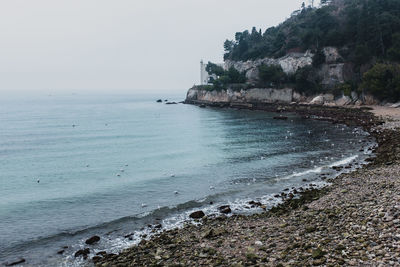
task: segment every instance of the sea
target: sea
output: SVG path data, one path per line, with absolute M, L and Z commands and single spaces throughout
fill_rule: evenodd
M 339 173 L 331 167 L 352 164 L 353 168 L 361 166 L 370 155 L 370 148 L 376 144 L 370 135 L 358 128 L 303 118 L 295 114 L 286 114 L 289 120 L 275 120 L 276 113 L 225 108 L 206 108 L 180 103 L 185 97 L 185 93 L 172 95 L 68 93 L 50 94 L 0 96 L 0 265 L 24 259 L 23 266 L 90 266 L 90 262 L 73 256 L 77 250 L 89 247 L 92 256 L 101 251 L 116 253 L 160 231 L 176 228 L 192 222 L 188 214 L 201 209 L 208 215 L 218 214 L 218 206 L 230 204 L 233 214 L 248 214 L 262 212 L 261 208 L 249 205 L 248 201 L 258 201 L 269 208 L 281 202 L 275 195 L 286 189 L 306 187 L 311 183 L 318 187 L 326 185 L 325 177 L 333 177 Z M 91 246 L 85 245 L 85 240 L 94 235 L 101 236 L 100 242 Z M 163 100 L 174 101 L 179 104 L 168 104 Z M 162 229 L 153 228 L 161 223 Z M 155 102 L 162 96 L 162 103 Z

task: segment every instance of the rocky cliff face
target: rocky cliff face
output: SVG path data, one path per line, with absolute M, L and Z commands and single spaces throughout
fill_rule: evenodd
M 186 103 L 203 104 L 213 104 L 242 105 L 257 103 L 281 103 L 285 104 L 294 103 L 312 105 L 340 106 L 353 105 L 374 105 L 379 104 L 379 101 L 370 95 L 359 95 L 353 91 L 349 97 L 344 95 L 336 97 L 332 94 L 319 94 L 307 97 L 302 95 L 290 88 L 281 89 L 263 88 L 256 88 L 245 90 L 236 91 L 228 89 L 229 90 L 215 90 L 211 91 L 202 89 L 198 87 L 193 87 L 187 92 Z
M 295 73 L 298 69 L 312 64 L 312 60 L 313 54 L 308 51 L 305 53 L 292 53 L 285 56 L 277 59 L 271 58 L 258 59 L 254 61 L 231 61 L 229 60 L 225 61 L 225 69 L 230 69 L 228 68 L 233 67 L 241 72 L 245 72 L 246 76 L 249 81 L 254 81 L 258 80 L 258 66 L 263 65 L 280 65 L 285 73 L 290 74 Z
M 250 83 L 259 81 L 259 75 L 258 66 L 263 65 L 278 65 L 282 67 L 283 71 L 287 74 L 293 74 L 300 68 L 311 65 L 314 54 L 309 51 L 303 53 L 291 53 L 283 57 L 277 59 L 269 58 L 258 59 L 254 61 L 231 61 L 229 60 L 225 61 L 224 68 L 227 69 L 233 67 L 241 72 L 245 72 L 246 76 Z M 319 75 L 322 80 L 322 84 L 326 86 L 332 86 L 336 84 L 344 82 L 344 65 L 343 60 L 336 48 L 332 47 L 325 47 L 323 51 L 325 55 L 326 61 L 320 68 Z

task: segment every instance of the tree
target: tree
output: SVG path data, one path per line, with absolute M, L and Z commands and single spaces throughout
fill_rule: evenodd
M 217 76 L 222 76 L 224 74 L 224 70 L 223 67 L 222 67 L 210 62 L 209 61 L 206 67 L 206 71 L 211 75 L 215 74 Z
M 355 53 L 353 61 L 358 66 L 360 66 L 370 61 L 371 59 L 371 53 L 366 45 L 358 45 L 355 50 Z
M 230 67 L 228 71 L 225 73 L 228 78 L 229 76 L 229 83 L 244 83 L 246 82 L 246 78 L 245 73 L 241 73 L 233 67 Z
M 297 70 L 295 76 L 295 90 L 301 93 L 305 93 L 306 95 L 310 95 L 316 92 L 320 89 L 319 87 L 319 83 L 318 76 L 315 70 L 312 66 L 307 66 Z
M 377 64 L 363 75 L 363 80 L 360 86 L 360 89 L 370 93 L 382 100 L 388 100 L 392 102 L 397 102 L 400 98 L 400 66 L 397 64 L 390 64 L 381 63 Z
M 260 81 L 266 85 L 269 86 L 275 86 L 280 85 L 285 82 L 286 78 L 286 74 L 285 73 L 280 65 L 267 65 L 263 64 L 258 67 Z
M 313 57 L 312 65 L 315 67 L 318 67 L 325 63 L 326 59 L 324 52 L 320 49 L 318 49 Z
M 224 43 L 224 51 L 229 54 L 230 53 L 231 53 L 234 46 L 234 42 L 230 40 L 226 40 Z
M 396 61 L 400 61 L 400 33 L 397 33 L 392 36 L 393 43 L 392 47 L 388 50 L 388 55 L 391 60 Z

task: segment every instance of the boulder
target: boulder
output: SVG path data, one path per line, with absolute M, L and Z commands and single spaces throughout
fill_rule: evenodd
M 232 212 L 230 206 L 228 205 L 223 205 L 225 206 L 221 206 L 218 208 L 220 212 L 224 214 L 228 214 Z
M 350 97 L 346 96 L 343 95 L 343 96 L 335 101 L 336 105 L 341 106 L 343 106 L 351 104 L 352 100 Z
M 92 236 L 92 237 L 86 240 L 85 243 L 89 245 L 91 245 L 100 241 L 100 237 L 98 236 Z
M 273 119 L 278 120 L 286 120 L 289 118 L 285 116 L 275 116 L 277 117 L 273 117 Z
M 331 94 L 327 93 L 329 94 L 323 94 L 324 102 L 330 102 L 334 101 L 334 96 L 335 95 Z
M 361 106 L 363 104 L 361 100 L 357 100 L 354 104 L 354 105 L 359 106 Z
M 90 250 L 89 248 L 85 248 L 85 249 L 78 250 L 74 255 L 74 257 L 80 257 L 80 256 L 86 259 L 88 255 L 89 253 L 90 255 Z
M 204 217 L 205 215 L 203 211 L 199 210 L 200 211 L 196 211 L 190 214 L 189 217 L 193 219 L 200 219 Z
M 400 106 L 400 102 L 398 102 L 392 105 L 390 106 L 393 108 L 399 108 Z
M 160 99 L 159 99 L 155 102 L 160 103 L 163 101 Z
M 320 95 L 316 97 L 311 100 L 310 104 L 313 105 L 323 105 L 324 103 L 324 97 L 321 95 Z
M 174 102 L 166 102 L 167 105 L 176 105 L 178 103 Z
M 351 97 L 353 101 L 357 101 L 359 98 L 358 94 L 356 92 L 352 91 L 351 93 Z

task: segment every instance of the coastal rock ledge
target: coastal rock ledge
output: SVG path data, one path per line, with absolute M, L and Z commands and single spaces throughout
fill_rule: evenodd
M 201 86 L 195 86 L 188 90 L 185 103 L 190 104 L 200 104 L 219 106 L 234 106 L 253 107 L 251 106 L 258 103 L 269 104 L 275 103 L 290 104 L 295 103 L 299 104 L 312 105 L 337 106 L 343 106 L 354 105 L 358 106 L 363 105 L 375 105 L 380 102 L 371 95 L 367 94 L 358 95 L 355 91 L 349 96 L 342 95 L 336 97 L 332 94 L 321 94 L 310 96 L 305 96 L 297 92 L 291 88 L 276 89 L 272 88 L 257 88 L 237 90 L 228 89 L 218 90 L 209 90 L 205 89 Z

